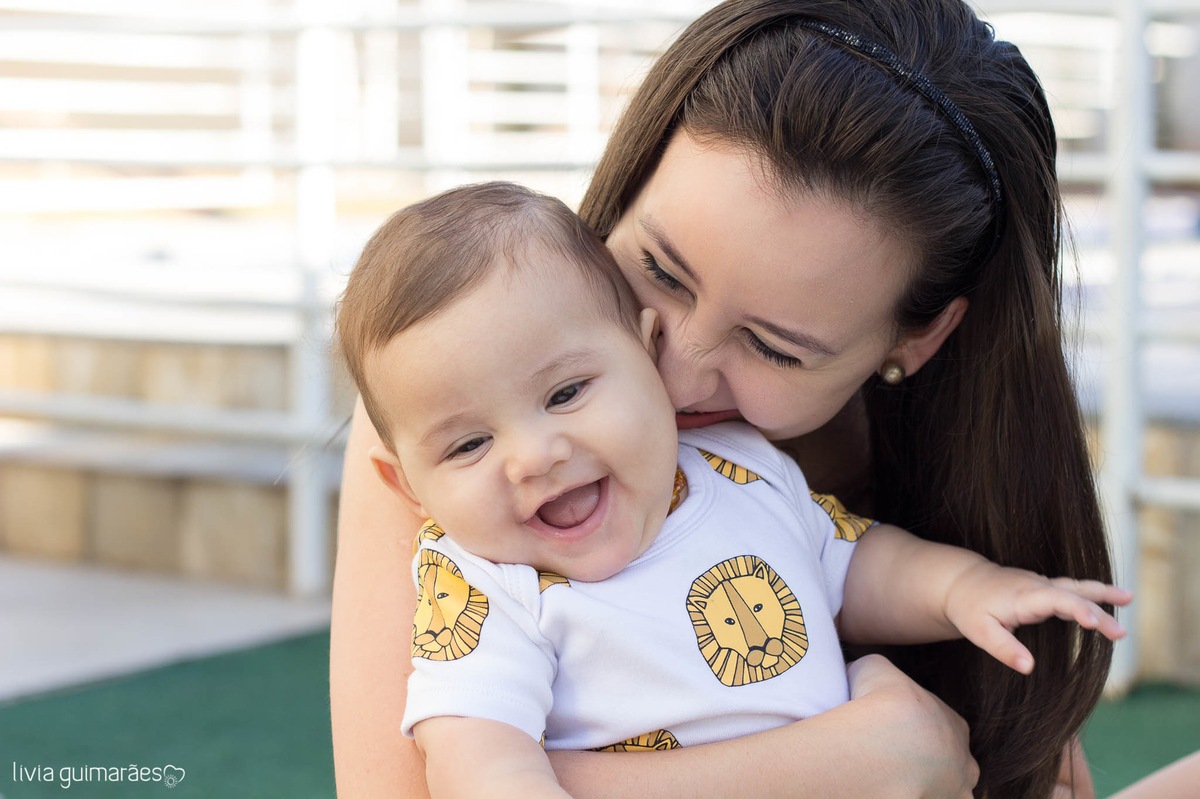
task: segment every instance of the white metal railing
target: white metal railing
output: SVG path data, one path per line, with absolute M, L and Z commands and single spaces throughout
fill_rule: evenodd
M 176 69 L 215 58 L 236 64 L 240 77 L 214 92 L 221 116 L 238 120 L 230 135 L 189 146 L 182 136 L 168 148 L 94 145 L 99 139 L 74 145 L 69 139 L 0 137 L 0 168 L 63 162 L 77 167 L 217 173 L 177 196 L 181 207 L 278 203 L 281 193 L 279 174 L 293 176 L 298 288 L 292 297 L 263 305 L 293 316 L 291 410 L 285 413 L 215 411 L 202 417 L 138 403 L 0 392 L 0 414 L 121 429 L 272 443 L 289 448 L 296 456 L 288 481 L 291 529 L 289 585 L 298 594 L 326 591 L 324 523 L 328 515 L 328 482 L 306 444 L 339 422 L 329 418 L 329 376 L 321 343 L 328 339 L 328 298 L 315 276 L 334 259 L 337 176 L 357 170 L 426 174 L 436 184 L 440 173 L 586 171 L 604 140 L 604 50 L 618 50 L 604 34 L 615 29 L 635 44 L 627 68 L 655 50 L 641 39 L 660 40 L 707 4 L 686 1 L 667 11 L 647 7 L 486 5 L 464 0 L 360 0 L 359 5 L 296 0 L 285 9 L 263 3 L 238 21 L 206 18 L 199 5 L 150 4 L 146 16 L 96 14 L 92 0 L 0 0 L 0 8 L 28 13 L 0 15 L 0 50 L 36 59 L 55 36 L 103 42 L 95 59 L 119 66 L 135 50 Z M 1114 204 L 1113 228 L 1119 264 L 1109 307 L 1102 486 L 1122 583 L 1133 586 L 1136 573 L 1136 508 L 1145 503 L 1187 510 L 1200 508 L 1200 480 L 1150 479 L 1142 473 L 1138 349 L 1148 340 L 1200 341 L 1200 330 L 1165 329 L 1142 318 L 1137 301 L 1144 244 L 1142 206 L 1149 184 L 1200 184 L 1200 154 L 1154 150 L 1149 102 L 1152 75 L 1144 33 L 1155 18 L 1200 12 L 1200 0 L 1044 0 L 984 0 L 984 11 L 994 16 L 1027 10 L 1115 16 L 1111 72 L 1122 113 L 1106 114 L 1112 135 L 1106 152 L 1070 152 L 1061 162 L 1067 183 L 1107 186 Z M 418 51 L 420 124 L 411 144 L 377 131 L 397 129 L 405 111 L 397 100 L 399 36 L 411 36 Z M 534 99 L 520 107 L 493 93 L 475 107 L 467 102 L 474 74 L 520 83 L 533 72 L 535 78 L 553 71 L 560 103 Z M 494 119 L 562 127 L 522 149 L 519 136 L 478 136 L 479 113 L 490 108 Z M 483 31 L 495 36 L 528 32 L 555 47 L 552 59 L 535 48 L 501 53 L 472 46 L 472 35 Z M 1136 672 L 1136 626 L 1130 623 L 1131 637 L 1119 646 L 1112 682 L 1127 686 Z M 33 179 L 0 181 L 0 209 L 29 208 Z M 137 112 L 140 95 L 115 89 L 104 101 Z M 281 40 L 290 48 L 290 84 L 275 79 Z M 28 106 L 52 111 L 47 96 L 15 83 Z M 140 183 L 142 195 L 162 198 L 168 176 Z M 330 65 L 345 62 L 349 45 L 362 74 L 337 73 Z M 349 122 L 331 109 L 344 109 L 346 96 L 358 98 Z M 654 37 L 630 33 L 633 23 L 655 23 Z M 293 140 L 280 146 L 279 127 L 293 131 Z M 346 128 L 362 134 L 347 146 Z M 63 185 L 86 186 L 86 181 L 64 178 Z M 439 107 L 435 98 L 460 98 Z
M 27 134 L 0 130 L 0 166 L 57 163 L 108 169 L 234 171 L 234 177 L 195 178 L 172 185 L 171 177 L 108 180 L 60 178 L 57 188 L 74 187 L 66 204 L 39 204 L 37 196 L 53 197 L 54 180 L 0 178 L 0 210 L 61 210 L 78 201 L 78 188 L 98 187 L 110 203 L 118 185 L 132 198 L 155 197 L 158 201 L 135 207 L 232 207 L 277 202 L 276 172 L 294 175 L 295 258 L 300 287 L 288 297 L 267 300 L 193 299 L 141 292 L 109 291 L 125 301 L 281 313 L 293 319 L 288 354 L 291 382 L 287 412 L 183 409 L 133 400 L 0 390 L 0 414 L 92 428 L 277 445 L 288 449 L 289 589 L 300 595 L 326 592 L 330 482 L 315 446 L 343 421 L 329 416 L 331 390 L 325 343 L 329 338 L 329 298 L 318 277 L 334 259 L 337 173 L 357 169 L 424 173 L 482 171 L 558 172 L 588 168 L 603 142 L 599 113 L 598 27 L 658 22 L 679 26 L 696 13 L 611 9 L 492 9 L 446 0 L 422 0 L 419 9 L 377 2 L 391 13 L 365 18 L 330 17 L 331 6 L 319 0 L 295 0 L 289 14 L 261 14 L 236 23 L 160 15 L 155 17 L 99 16 L 88 4 L 64 0 L 34 3 L 6 0 L 0 6 L 77 14 L 66 17 L 0 15 L 0 42 L 31 59 L 44 59 L 48 42 L 63 51 L 73 41 L 101 41 L 99 61 L 118 66 L 129 64 L 130 53 L 180 69 L 227 58 L 240 68 L 239 82 L 215 86 L 119 84 L 88 95 L 75 112 L 186 113 L 202 105 L 212 117 L 238 117 L 238 127 L 230 136 L 207 137 L 186 131 L 159 147 L 103 131 L 97 136 Z M 506 104 L 491 95 L 491 120 L 550 124 L 567 118 L 565 143 L 551 149 L 540 147 L 525 157 L 468 156 L 480 146 L 462 101 L 436 106 L 432 99 L 465 98 L 471 90 L 468 68 L 496 71 L 495 55 L 471 49 L 467 30 L 558 32 L 565 64 L 562 108 Z M 334 65 L 345 62 L 346 35 L 376 36 L 382 33 L 413 33 L 421 36 L 424 146 L 404 148 L 392 140 L 348 151 L 340 134 L 344 121 L 334 112 L 355 75 L 338 75 Z M 58 95 L 39 93 L 36 79 L 14 79 L 0 107 L 46 113 L 81 95 L 79 86 L 57 82 Z M 396 42 L 387 40 L 372 56 L 385 62 L 384 76 L 367 74 L 372 124 L 395 125 L 395 66 L 388 61 Z M 286 38 L 294 50 L 291 85 L 273 85 L 264 40 L 270 36 Z M 270 139 L 281 112 L 291 117 L 293 141 L 282 149 Z M 536 82 L 542 75 L 531 75 L 508 62 L 508 79 Z M 31 275 L 8 276 L 8 285 L 46 285 Z M 140 39 L 155 45 L 148 51 L 132 46 Z M 115 38 L 119 46 L 102 46 L 105 36 Z M 276 96 L 282 91 L 292 99 L 283 105 Z M 525 58 L 537 69 L 546 61 Z

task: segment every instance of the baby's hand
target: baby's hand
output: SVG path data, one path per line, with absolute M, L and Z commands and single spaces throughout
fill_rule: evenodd
M 1018 672 L 1029 675 L 1035 665 L 1032 654 L 1011 632 L 1020 626 L 1039 623 L 1053 617 L 1076 622 L 1083 628 L 1096 630 L 1111 640 L 1122 638 L 1127 632 L 1113 616 L 1102 609 L 1097 603 L 1125 606 L 1133 600 L 1132 592 L 1095 581 L 1080 581 L 1067 578 L 1051 579 L 1025 570 L 1001 567 L 989 562 L 982 562 L 962 572 L 950 587 L 946 597 L 946 617 L 965 638 Z

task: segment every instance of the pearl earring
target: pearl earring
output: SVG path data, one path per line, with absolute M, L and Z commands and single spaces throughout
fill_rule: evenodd
M 884 382 L 891 386 L 897 386 L 905 379 L 906 375 L 904 368 L 899 363 L 891 362 L 885 365 L 881 373 L 881 377 Z

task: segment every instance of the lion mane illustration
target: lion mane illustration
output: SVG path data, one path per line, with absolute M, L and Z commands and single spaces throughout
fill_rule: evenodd
M 568 579 L 556 573 L 547 571 L 538 571 L 539 585 L 539 593 L 545 592 L 549 588 L 556 585 L 571 585 Z
M 746 485 L 761 479 L 759 475 L 747 469 L 707 451 L 700 449 L 699 452 L 713 469 L 736 484 L 741 485 Z
M 604 752 L 632 752 L 665 751 L 682 747 L 671 731 L 661 729 L 656 731 L 632 737 L 620 742 L 597 748 L 591 751 Z
M 418 566 L 418 604 L 413 624 L 412 655 L 436 661 L 449 661 L 464 657 L 476 648 L 489 609 L 486 595 L 467 583 L 456 564 L 442 553 L 426 549 L 421 551 Z
M 693 581 L 686 602 L 700 651 L 720 683 L 732 687 L 758 682 L 781 674 L 800 660 L 807 652 L 808 641 L 800 604 L 782 578 L 764 561 L 752 555 L 742 555 L 722 561 Z
M 423 540 L 435 541 L 439 539 L 444 535 L 444 531 L 431 519 L 426 521 L 418 533 L 413 542 L 413 548 L 412 552 L 415 557 Z
M 809 492 L 812 498 L 829 516 L 836 528 L 834 537 L 849 542 L 856 542 L 866 530 L 872 526 L 873 520 L 851 514 L 835 496 Z

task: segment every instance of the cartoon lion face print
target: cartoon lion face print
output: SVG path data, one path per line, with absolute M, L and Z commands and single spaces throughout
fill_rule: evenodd
M 418 566 L 419 587 L 417 608 L 414 619 L 412 645 L 412 656 L 441 661 L 455 660 L 468 654 L 476 648 L 488 610 L 488 601 L 485 595 L 466 582 L 457 566 L 452 560 L 441 553 L 426 549 L 421 551 Z
M 808 641 L 800 604 L 786 584 L 765 561 L 750 555 L 742 555 L 719 563 L 694 580 L 686 601 L 700 651 L 718 680 L 731 687 L 762 681 L 781 674 L 801 659 L 807 651 Z

